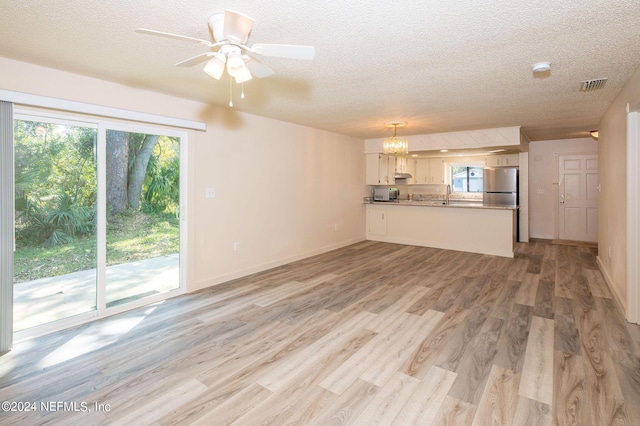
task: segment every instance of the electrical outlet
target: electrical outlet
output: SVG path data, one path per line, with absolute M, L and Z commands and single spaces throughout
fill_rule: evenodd
M 233 249 L 234 251 L 238 251 L 240 250 L 240 246 L 239 242 L 235 242 L 233 245 Z
M 340 229 L 340 225 L 338 224 L 334 224 L 334 230 L 337 231 Z
M 536 192 L 538 194 L 544 194 L 545 192 L 545 190 L 543 189 L 537 189 Z
M 214 198 L 216 197 L 216 193 L 215 188 L 209 187 L 211 188 L 206 188 L 206 190 L 205 194 L 206 198 Z

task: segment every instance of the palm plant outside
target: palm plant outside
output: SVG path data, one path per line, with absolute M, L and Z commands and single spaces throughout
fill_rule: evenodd
M 15 119 L 16 235 L 16 250 L 14 258 L 14 282 L 16 283 L 94 268 L 96 263 L 96 201 L 97 187 L 95 157 L 96 133 L 94 129 Z M 179 202 L 179 141 L 169 137 L 119 132 L 113 132 L 110 137 L 118 139 L 124 148 L 123 191 L 135 196 L 118 207 L 118 211 L 108 204 L 107 231 L 107 265 L 111 265 L 178 252 L 179 223 L 176 213 Z

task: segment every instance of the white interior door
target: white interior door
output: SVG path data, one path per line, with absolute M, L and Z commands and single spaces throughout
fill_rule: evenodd
M 598 154 L 570 154 L 559 156 L 559 216 L 558 220 L 559 228 L 559 239 L 576 241 L 597 242 L 597 232 L 598 210 L 597 206 L 598 190 Z

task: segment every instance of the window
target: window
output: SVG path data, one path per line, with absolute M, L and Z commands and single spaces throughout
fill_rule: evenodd
M 467 164 L 451 165 L 451 172 L 452 192 L 459 193 L 479 193 L 483 192 L 483 167 L 478 165 Z

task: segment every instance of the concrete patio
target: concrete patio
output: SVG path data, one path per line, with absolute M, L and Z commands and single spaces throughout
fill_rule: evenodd
M 35 280 L 14 285 L 14 331 L 18 331 L 96 309 L 96 270 L 92 269 L 69 274 Z M 179 287 L 179 254 L 174 254 L 106 267 L 106 301 L 107 307 L 115 306 L 155 294 L 167 292 Z

